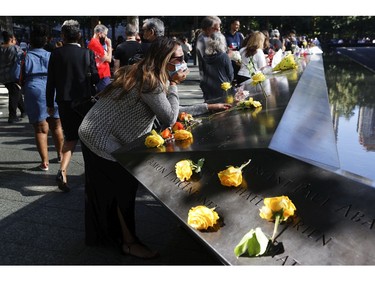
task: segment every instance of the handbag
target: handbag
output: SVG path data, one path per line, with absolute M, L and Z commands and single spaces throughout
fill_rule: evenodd
M 86 55 L 86 76 L 87 90 L 90 96 L 89 96 L 74 100 L 71 103 L 71 108 L 82 117 L 86 117 L 85 116 L 98 100 L 98 95 L 96 92 L 96 88 L 94 84 L 93 85 L 91 81 L 90 60 L 90 52 L 91 51 L 87 50 Z

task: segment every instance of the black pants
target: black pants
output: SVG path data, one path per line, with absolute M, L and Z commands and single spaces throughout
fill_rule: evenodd
M 17 107 L 20 111 L 22 115 L 25 111 L 25 107 L 23 98 L 21 90 L 18 85 L 17 83 L 8 83 L 4 85 L 7 89 L 9 94 L 9 105 L 8 103 L 9 119 L 13 120 L 17 118 Z
M 138 181 L 117 162 L 110 161 L 96 155 L 81 142 L 85 166 L 85 237 L 87 245 L 112 245 L 122 241 L 120 224 L 117 211 L 118 206 L 130 231 L 136 238 L 135 231 L 135 200 L 138 187 Z

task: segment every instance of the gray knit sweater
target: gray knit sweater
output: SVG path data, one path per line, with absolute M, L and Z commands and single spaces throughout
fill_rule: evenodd
M 82 122 L 79 131 L 80 140 L 94 153 L 99 156 L 109 160 L 116 161 L 111 154 L 111 153 L 136 139 L 141 136 L 151 131 L 155 118 L 164 124 L 168 124 L 172 125 L 176 122 L 179 112 L 179 104 L 178 91 L 176 86 L 169 86 L 167 95 L 160 87 L 152 93 L 145 93 L 140 95 L 135 89 L 127 94 L 120 100 L 116 98 L 122 89 L 115 90 L 110 94 L 100 98 L 94 106 L 88 113 Z

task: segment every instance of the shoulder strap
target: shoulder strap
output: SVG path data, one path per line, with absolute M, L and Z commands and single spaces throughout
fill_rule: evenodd
M 20 66 L 21 70 L 20 71 L 19 83 L 22 87 L 24 85 L 25 81 L 25 76 L 26 72 L 25 67 L 25 62 L 27 54 L 26 50 L 22 55 L 21 57 Z
M 88 76 L 91 76 L 90 65 L 90 51 L 88 48 L 86 52 L 86 58 L 85 56 L 86 62 L 86 72 Z
M 90 59 L 90 49 L 87 49 L 85 56 L 86 64 L 86 75 L 87 79 L 86 79 L 88 86 L 87 86 L 90 92 L 92 90 L 93 84 L 91 80 L 92 72 L 91 74 L 90 64 L 91 66 Z M 99 94 L 100 93 L 96 93 L 96 94 L 90 97 L 96 99 Z

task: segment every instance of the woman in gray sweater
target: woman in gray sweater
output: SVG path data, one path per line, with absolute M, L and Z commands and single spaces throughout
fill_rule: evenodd
M 97 245 L 121 242 L 122 253 L 142 258 L 155 258 L 157 254 L 139 241 L 135 233 L 135 221 L 134 214 L 135 198 L 138 185 L 138 181 L 121 166 L 113 157 L 111 153 L 152 130 L 155 118 L 164 124 L 172 125 L 176 122 L 179 112 L 179 98 L 176 84 L 184 80 L 188 71 L 170 71 L 171 68 L 180 69 L 183 62 L 183 52 L 180 44 L 168 38 L 158 38 L 151 46 L 144 59 L 126 68 L 121 68 L 116 74 L 115 80 L 103 91 L 98 101 L 85 117 L 79 129 L 79 134 L 82 144 L 82 149 L 85 162 L 85 178 L 86 200 L 85 205 L 86 244 L 91 245 Z

